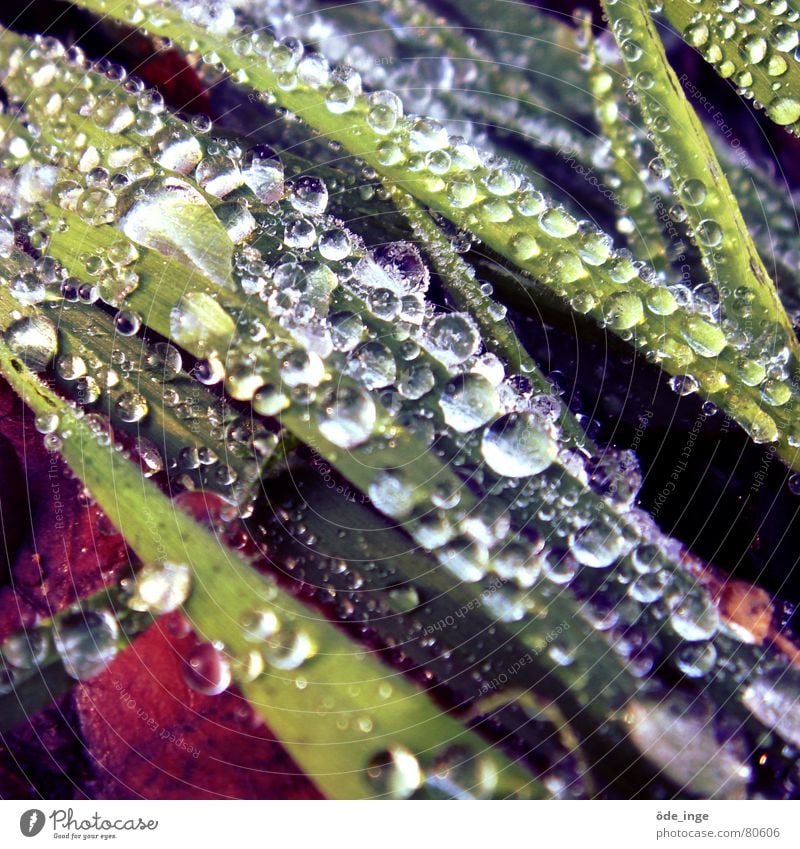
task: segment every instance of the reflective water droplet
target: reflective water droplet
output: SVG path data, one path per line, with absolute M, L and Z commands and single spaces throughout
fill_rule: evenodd
M 339 229 L 326 230 L 321 234 L 318 243 L 318 248 L 320 255 L 329 260 L 336 261 L 342 260 L 349 256 L 351 251 L 351 244 L 349 236 L 345 230 Z
M 114 410 L 121 420 L 128 423 L 132 423 L 139 422 L 147 416 L 149 409 L 146 398 L 141 394 L 134 391 L 126 392 L 119 396 L 114 406 Z
M 706 200 L 707 194 L 707 190 L 705 184 L 696 179 L 690 179 L 683 183 L 680 189 L 684 203 L 688 205 L 695 206 L 702 204 Z
M 21 272 L 12 281 L 9 287 L 9 291 L 18 302 L 24 305 L 31 305 L 38 304 L 44 301 L 46 297 L 46 288 L 43 280 L 35 272 Z
M 798 704 L 800 700 L 800 688 L 796 672 L 790 668 L 759 675 L 747 684 L 742 696 L 742 700 L 749 711 L 765 725 L 773 730 L 787 741 L 795 746 L 800 746 L 800 715 L 798 715 Z
M 227 156 L 223 154 L 208 156 L 201 160 L 195 170 L 195 179 L 200 187 L 213 196 L 221 198 L 233 191 L 243 184 L 244 178 L 237 164 Z
M 719 611 L 704 589 L 698 588 L 686 595 L 673 597 L 670 601 L 671 612 L 670 617 L 670 623 L 677 634 L 684 639 L 691 641 L 697 641 L 710 639 L 715 635 L 719 627 L 720 622 Z
M 132 592 L 127 602 L 129 607 L 134 610 L 160 615 L 173 611 L 185 603 L 191 591 L 192 577 L 191 568 L 185 564 L 167 562 L 145 565 L 137 572 Z
M 118 652 L 117 642 L 119 630 L 116 620 L 109 611 L 79 611 L 64 617 L 54 626 L 55 646 L 69 675 L 78 680 L 85 680 L 100 673 Z
M 445 386 L 438 401 L 446 424 L 458 432 L 465 433 L 480 427 L 495 417 L 499 409 L 499 397 L 496 389 L 487 378 L 477 374 L 469 373 L 455 378 Z
M 296 179 L 289 195 L 289 200 L 293 208 L 304 215 L 319 216 L 325 212 L 328 202 L 328 189 L 324 181 L 319 178 L 310 176 L 304 176 Z
M 615 293 L 608 297 L 604 303 L 604 314 L 607 324 L 615 330 L 625 330 L 635 327 L 643 321 L 644 317 L 643 305 L 639 296 L 631 292 L 624 291 Z
M 390 133 L 394 130 L 403 113 L 403 104 L 399 97 L 390 91 L 378 91 L 369 95 L 368 101 L 367 122 L 373 131 L 382 135 Z
M 211 643 L 201 643 L 190 651 L 182 668 L 184 680 L 190 688 L 204 695 L 213 696 L 224 692 L 230 685 L 232 679 L 230 665 L 227 659 L 221 651 Z
M 22 360 L 24 364 L 33 371 L 40 372 L 44 371 L 57 352 L 58 346 L 57 332 L 55 324 L 48 317 L 36 315 L 14 321 L 5 332 L 5 341 L 12 352 Z
M 570 534 L 569 540 L 571 553 L 581 564 L 593 568 L 603 568 L 607 567 L 631 551 L 636 541 L 625 535 L 621 526 L 610 519 L 602 518 L 593 521 L 578 531 Z
M 448 313 L 437 316 L 426 326 L 423 341 L 426 347 L 433 356 L 448 367 L 456 366 L 462 363 L 476 352 L 480 343 L 480 333 L 471 316 L 465 313 Z
M 415 491 L 403 480 L 401 472 L 384 470 L 377 473 L 369 485 L 368 494 L 374 507 L 389 517 L 399 520 L 406 518 L 412 512 L 415 502 Z
M 284 670 L 294 670 L 299 668 L 316 654 L 316 646 L 310 634 L 301 627 L 290 626 L 282 629 L 276 634 L 266 639 L 263 654 L 266 662 L 274 668 Z
M 242 175 L 243 180 L 257 198 L 264 204 L 270 204 L 280 200 L 283 194 L 284 184 L 284 167 L 276 152 L 269 146 L 261 144 L 251 148 L 245 153 Z
M 350 449 L 362 444 L 371 437 L 377 416 L 375 404 L 370 395 L 358 386 L 346 385 L 338 385 L 325 393 L 319 401 L 317 416 L 320 433 L 332 443 L 342 448 Z
M 772 120 L 779 125 L 784 126 L 797 122 L 800 117 L 800 99 L 789 95 L 780 95 L 770 100 L 766 107 L 767 113 Z
M 676 654 L 675 661 L 678 668 L 687 676 L 693 678 L 699 678 L 705 676 L 714 668 L 717 658 L 717 652 L 712 642 L 696 642 L 682 645 Z
M 393 354 L 389 348 L 381 342 L 373 341 L 364 344 L 357 348 L 352 357 L 348 362 L 348 371 L 368 389 L 379 389 L 391 385 L 396 380 L 396 362 Z
M 510 413 L 500 418 L 484 431 L 481 447 L 482 456 L 492 470 L 502 476 L 516 478 L 538 474 L 552 464 L 557 454 L 556 444 L 547 434 L 543 433 L 533 415 L 529 413 Z
M 406 799 L 410 797 L 422 786 L 424 775 L 417 759 L 411 751 L 400 745 L 396 745 L 374 756 L 367 767 L 367 773 L 370 779 L 376 787 L 377 795 L 384 795 L 394 799 Z
M 409 135 L 409 146 L 412 151 L 419 152 L 425 152 L 447 148 L 449 141 L 449 136 L 444 126 L 436 120 L 425 117 L 417 117 L 411 124 Z
M 44 661 L 48 653 L 50 645 L 48 634 L 45 629 L 27 629 L 8 638 L 0 647 L 0 653 L 7 663 L 18 669 L 33 669 Z
M 213 281 L 223 286 L 232 287 L 231 276 L 233 245 L 226 230 L 202 195 L 187 183 L 175 178 L 166 178 L 148 183 L 145 189 L 135 188 L 119 223 L 126 236 L 138 244 L 187 262 Z

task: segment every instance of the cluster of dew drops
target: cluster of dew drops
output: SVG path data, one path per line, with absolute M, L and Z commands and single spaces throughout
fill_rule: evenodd
M 683 33 L 687 42 L 698 49 L 723 77 L 733 81 L 742 95 L 753 98 L 754 73 L 765 72 L 770 81 L 773 96 L 764 103 L 756 102 L 757 107 L 763 107 L 774 122 L 787 127 L 796 134 L 800 128 L 800 100 L 795 93 L 785 91 L 783 80 L 792 65 L 800 59 L 800 34 L 798 27 L 800 12 L 784 0 L 748 0 L 723 0 L 719 4 L 694 0 L 693 4 L 697 7 Z
M 479 583 L 492 571 L 513 587 L 498 615 L 515 621 L 525 615 L 524 594 L 543 575 L 558 585 L 568 583 L 581 567 L 603 570 L 622 560 L 628 573 L 629 597 L 640 605 L 664 604 L 673 631 L 688 644 L 678 660 L 687 676 L 703 677 L 717 662 L 712 640 L 722 625 L 710 599 L 671 570 L 652 526 L 632 508 L 637 489 L 634 459 L 609 453 L 607 462 L 591 465 L 561 440 L 557 424 L 561 400 L 532 393 L 523 378 L 507 374 L 500 359 L 483 351 L 478 327 L 468 314 L 437 309 L 426 298 L 430 274 L 415 246 L 401 241 L 371 249 L 328 213 L 330 186 L 315 176 L 286 177 L 279 155 L 263 144 L 243 151 L 236 143 L 213 138 L 209 121 L 197 118 L 190 127 L 169 118 L 160 97 L 112 66 L 103 71 L 122 90 L 100 98 L 89 86 L 73 88 L 70 103 L 50 104 L 51 116 L 73 107 L 123 143 L 107 151 L 86 145 L 69 175 L 29 157 L 20 138 L 9 142 L 10 154 L 19 160 L 9 212 L 33 220 L 31 244 L 46 253 L 50 222 L 35 204 L 48 196 L 90 225 L 116 224 L 124 236 L 103 252 L 83 257 L 87 280 L 72 278 L 46 257 L 9 285 L 12 293 L 26 308 L 40 304 L 57 292 L 68 301 L 91 304 L 100 301 L 118 309 L 114 327 L 121 336 L 136 336 L 143 320 L 124 303 L 137 287 L 138 247 L 155 248 L 195 267 L 214 283 L 252 299 L 266 320 L 249 319 L 223 360 L 211 350 L 194 375 L 206 385 L 222 383 L 231 396 L 265 417 L 298 410 L 335 451 L 366 457 L 398 438 L 397 426 L 444 461 L 455 457 L 499 498 L 472 503 L 458 474 L 443 475 L 429 490 L 389 465 L 375 470 L 367 490 L 373 505 L 402 526 L 461 581 Z M 452 204 L 466 209 L 477 195 L 475 170 L 491 196 L 482 205 L 502 221 L 512 203 L 523 216 L 535 216 L 550 236 L 573 236 L 579 228 L 566 212 L 550 207 L 510 169 L 484 167 L 477 151 L 464 140 L 452 139 L 438 121 L 412 119 L 403 149 L 392 133 L 402 118 L 402 103 L 386 90 L 369 95 L 367 122 L 382 138 L 378 151 L 385 163 L 417 160 L 427 179 L 447 191 Z M 361 87 L 357 72 L 329 69 L 321 56 L 305 53 L 296 39 L 268 43 L 266 59 L 287 85 L 328 85 L 327 108 L 338 115 L 354 108 Z M 298 670 L 316 653 L 313 635 L 264 609 L 249 614 L 242 630 L 256 636 L 261 648 L 236 662 L 237 674 L 258 676 L 267 664 L 277 669 Z M 93 674 L 116 650 L 119 629 L 111 613 L 100 611 L 66 621 L 55 646 L 77 678 Z M 7 343 L 30 364 L 44 368 L 54 357 L 62 380 L 88 379 L 85 369 L 59 356 L 55 325 L 37 312 L 17 321 L 6 334 Z M 166 563 L 144 567 L 128 601 L 132 609 L 166 613 L 184 602 L 192 587 L 187 566 Z M 190 656 L 186 678 L 203 693 L 222 692 L 231 681 L 231 663 L 220 646 L 202 645 Z M 45 90 L 59 74 L 87 69 L 81 53 L 49 44 L 27 69 L 35 86 Z M 176 343 L 203 341 L 206 302 L 185 296 L 172 310 L 171 335 Z M 509 505 L 542 504 L 540 519 L 556 537 L 519 535 L 511 526 Z M 585 233 L 581 261 L 602 264 L 612 257 L 611 247 L 601 233 Z M 133 424 L 149 416 L 146 398 L 120 397 L 115 413 Z M 606 499 L 600 513 L 555 467 L 583 485 L 627 494 Z M 282 247 L 273 257 L 252 246 L 258 236 L 272 237 Z M 531 256 L 537 248 L 529 234 L 520 234 L 514 249 Z M 13 221 L 2 221 L 0 246 L 13 242 Z M 393 753 L 392 767 L 413 771 L 405 754 Z M 187 214 L 204 223 L 201 233 L 180 225 Z M 50 438 L 60 428 L 51 415 L 39 427 Z M 761 687 L 763 705 L 774 703 L 776 689 Z M 249 36 L 239 50 L 256 50 L 263 42 Z M 359 308 L 339 309 L 344 294 Z M 631 310 L 614 313 L 623 324 Z

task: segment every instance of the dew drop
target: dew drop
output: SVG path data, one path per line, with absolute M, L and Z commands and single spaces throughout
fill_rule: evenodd
M 12 352 L 22 360 L 25 365 L 35 372 L 41 372 L 45 370 L 57 352 L 58 342 L 56 326 L 48 317 L 36 315 L 14 321 L 7 329 L 5 333 L 5 341 Z
M 439 399 L 439 405 L 442 411 L 446 424 L 461 433 L 469 432 L 487 423 L 497 414 L 499 407 L 499 397 L 496 389 L 485 376 L 470 373 L 455 378 L 446 385 Z
M 210 643 L 201 643 L 190 651 L 183 666 L 183 678 L 191 689 L 204 695 L 213 696 L 224 692 L 230 685 L 232 679 L 230 665 L 223 653 L 214 645 Z
M 185 564 L 166 561 L 160 564 L 149 564 L 142 567 L 137 573 L 133 590 L 127 602 L 129 607 L 134 610 L 160 615 L 172 612 L 185 603 L 191 591 L 191 568 Z
M 484 431 L 481 447 L 482 455 L 491 469 L 498 474 L 507 477 L 516 478 L 538 474 L 552 464 L 556 457 L 557 451 L 555 442 L 540 429 L 532 413 L 510 413 L 500 418 Z
M 95 676 L 105 668 L 118 653 L 117 641 L 119 630 L 116 620 L 110 612 L 89 610 L 66 615 L 54 628 L 55 646 L 69 675 L 78 680 L 85 680 Z
M 332 443 L 342 448 L 351 449 L 366 442 L 372 434 L 377 417 L 375 404 L 370 395 L 358 386 L 340 385 L 327 391 L 320 400 L 317 415 L 320 433 Z

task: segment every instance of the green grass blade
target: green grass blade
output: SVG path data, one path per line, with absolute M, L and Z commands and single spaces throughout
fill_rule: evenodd
M 500 795 L 537 793 L 530 777 L 487 746 L 455 720 L 440 712 L 423 692 L 389 670 L 327 622 L 255 573 L 240 556 L 221 545 L 215 536 L 178 509 L 110 445 L 103 445 L 71 407 L 46 387 L 2 341 L 0 345 L 0 371 L 36 414 L 56 414 L 69 436 L 63 439 L 61 453 L 144 563 L 185 563 L 191 566 L 194 584 L 185 610 L 200 639 L 223 644 L 226 660 L 235 670 L 248 669 L 260 647 L 248 638 L 247 619 L 259 611 L 281 623 L 281 639 L 304 644 L 311 659 L 293 666 L 284 662 L 250 680 L 250 674 L 239 673 L 238 685 L 307 774 L 328 796 L 342 798 L 372 797 L 388 791 L 369 777 L 392 747 L 405 747 L 433 770 L 435 755 L 450 747 L 468 750 L 467 763 L 480 759 L 497 778 L 492 790 Z M 369 735 L 357 729 L 357 719 L 371 723 Z M 486 789 L 470 785 L 464 791 L 482 793 Z M 349 730 L 343 732 L 338 724 L 345 718 Z
M 731 81 L 740 92 L 764 109 L 771 120 L 796 135 L 800 129 L 800 68 L 796 55 L 800 39 L 797 28 L 796 12 L 790 4 L 766 4 L 745 0 L 733 4 L 714 0 L 691 2 L 687 0 L 665 0 L 662 13 L 688 44 L 695 48 L 720 76 Z M 691 91 L 697 91 L 698 98 L 704 96 L 692 85 Z
M 672 294 L 657 285 L 629 258 L 614 251 L 610 238 L 551 204 L 531 186 L 523 184 L 506 162 L 485 162 L 467 147 L 453 147 L 444 127 L 421 117 L 397 121 L 393 106 L 371 104 L 366 95 L 355 96 L 343 83 L 324 86 L 302 82 L 290 71 L 291 84 L 270 66 L 271 41 L 230 33 L 223 39 L 183 20 L 178 13 L 163 7 L 143 9 L 122 0 L 86 0 L 79 5 L 197 49 L 202 55 L 219 60 L 237 80 L 259 91 L 270 93 L 280 104 L 423 203 L 481 238 L 484 243 L 637 347 L 676 377 L 683 390 L 690 385 L 723 408 L 759 442 L 777 442 L 785 463 L 799 468 L 797 422 L 798 394 L 788 376 L 760 390 L 741 380 L 741 358 L 727 338 L 738 339 L 736 325 L 725 330 L 677 304 Z M 792 347 L 788 318 L 762 278 L 756 254 L 757 304 L 781 335 L 781 343 Z M 433 172 L 421 170 L 429 153 L 436 164 Z M 756 363 L 755 370 L 767 371 L 764 363 Z

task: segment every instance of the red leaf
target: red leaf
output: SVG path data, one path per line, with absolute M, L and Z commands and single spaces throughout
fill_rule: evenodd
M 216 696 L 204 696 L 188 688 L 181 674 L 182 660 L 195 643 L 194 635 L 184 635 L 179 613 L 161 619 L 119 656 L 103 674 L 77 688 L 76 703 L 82 736 L 96 764 L 96 776 L 87 791 L 95 798 L 319 798 L 317 791 L 254 714 L 244 698 L 230 690 Z

